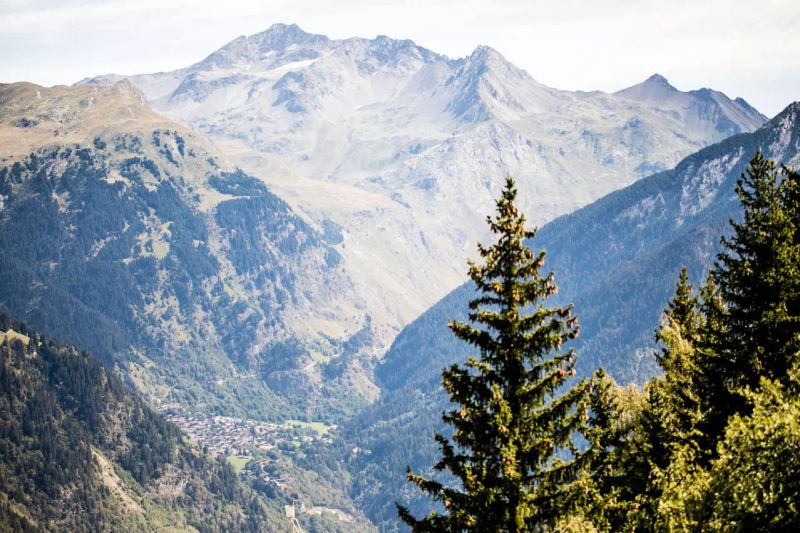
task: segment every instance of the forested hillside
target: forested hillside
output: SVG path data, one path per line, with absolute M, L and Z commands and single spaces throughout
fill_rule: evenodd
M 126 379 L 156 405 L 277 420 L 301 417 L 339 418 L 375 393 L 363 370 L 371 337 L 369 318 L 352 312 L 359 304 L 341 270 L 340 258 L 329 236 L 309 225 L 258 180 L 226 164 L 200 138 L 151 111 L 135 87 L 124 81 L 112 87 L 43 88 L 28 84 L 0 85 L 0 205 L 0 247 L 5 251 L 0 260 L 0 302 L 15 315 L 45 331 L 86 347 L 108 364 L 120 368 Z M 329 315 L 339 311 L 348 316 L 349 333 L 327 328 Z
M 800 150 L 800 104 L 793 104 L 753 134 L 740 134 L 704 149 L 680 162 L 675 169 L 651 176 L 543 227 L 532 246 L 547 251 L 546 269 L 555 271 L 560 286 L 556 302 L 573 303 L 581 324 L 581 334 L 574 344 L 578 352 L 577 369 L 582 376 L 602 365 L 621 383 L 641 383 L 659 372 L 654 355 L 654 330 L 682 265 L 687 265 L 691 280 L 700 281 L 720 249 L 720 236 L 729 230 L 728 220 L 741 218 L 741 209 L 734 193 L 735 183 L 753 153 L 760 148 L 767 156 L 785 164 L 796 164 Z M 475 290 L 468 284 L 450 294 L 402 331 L 376 371 L 384 390 L 382 398 L 348 425 L 348 449 L 358 448 L 350 457 L 352 471 L 363 473 L 352 491 L 369 516 L 389 531 L 396 527 L 393 501 L 404 500 L 414 505 L 416 495 L 402 479 L 406 465 L 422 470 L 434 463 L 433 429 L 441 427 L 440 415 L 445 406 L 440 386 L 440 370 L 475 353 L 453 337 L 446 327 L 450 320 L 465 320 L 468 302 Z
M 655 331 L 659 349 L 654 355 L 661 373 L 640 387 L 620 387 L 600 368 L 587 377 L 575 379 L 575 350 L 570 346 L 580 330 L 572 306 L 554 306 L 547 301 L 558 292 L 554 274 L 542 274 L 545 252 L 532 250 L 522 241 L 536 236 L 515 204 L 517 190 L 510 176 L 488 222 L 497 242 L 480 248 L 481 261 L 470 263 L 469 273 L 478 294 L 469 304 L 468 321 L 450 321 L 449 330 L 479 353 L 442 370 L 442 385 L 450 402 L 441 419 L 449 431 L 434 434 L 439 450 L 432 477 L 409 469 L 406 479 L 428 497 L 433 510 L 419 514 L 398 503 L 398 517 L 416 532 L 431 531 L 709 531 L 713 532 L 794 531 L 800 526 L 800 395 L 800 185 L 800 174 L 791 167 L 779 167 L 759 150 L 754 154 L 733 189 L 742 211 L 741 221 L 732 221 L 715 261 L 699 289 L 695 289 L 683 267 Z
M 287 531 L 288 523 L 274 504 L 261 499 L 239 482 L 231 466 L 205 455 L 176 428 L 129 390 L 118 376 L 84 352 L 45 337 L 0 312 L 0 530 L 139 531 L 174 530 L 197 531 Z

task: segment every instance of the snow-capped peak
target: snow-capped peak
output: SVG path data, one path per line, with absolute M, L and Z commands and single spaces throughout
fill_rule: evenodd
M 319 57 L 324 50 L 331 42 L 326 36 L 308 33 L 299 28 L 296 24 L 286 24 L 278 23 L 271 26 L 265 31 L 249 36 L 240 36 L 213 53 L 202 61 L 190 67 L 190 71 L 198 71 L 231 67 L 261 61 L 273 54 L 278 55 L 290 55 L 285 61 L 294 61 Z

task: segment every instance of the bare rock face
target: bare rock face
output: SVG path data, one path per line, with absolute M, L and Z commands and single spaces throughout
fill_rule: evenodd
M 505 174 L 517 177 L 522 205 L 537 225 L 575 209 L 651 173 L 673 167 L 682 157 L 732 134 L 758 128 L 766 119 L 741 99 L 733 101 L 713 90 L 680 92 L 659 76 L 614 94 L 561 91 L 544 86 L 488 46 L 480 46 L 467 58 L 451 59 L 407 41 L 387 38 L 334 40 L 302 31 L 298 26 L 278 24 L 259 34 L 237 38 L 200 62 L 174 72 L 128 76 L 157 110 L 193 129 L 208 134 L 229 158 L 260 179 L 314 224 L 340 227 L 342 242 L 334 245 L 355 291 L 368 307 L 379 343 L 385 345 L 399 329 L 465 279 L 465 260 L 472 254 L 475 242 L 484 237 L 483 216 L 490 211 Z M 85 82 L 103 84 L 120 76 L 103 76 Z

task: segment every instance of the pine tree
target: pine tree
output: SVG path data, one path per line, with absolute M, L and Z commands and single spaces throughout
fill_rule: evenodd
M 701 435 L 699 439 L 700 447 L 712 453 L 704 455 L 704 459 L 709 459 L 714 452 L 718 440 L 724 431 L 729 416 L 734 409 L 728 403 L 731 399 L 731 392 L 727 383 L 729 376 L 724 360 L 717 350 L 729 333 L 729 323 L 724 319 L 727 312 L 727 307 L 721 295 L 719 286 L 712 272 L 708 273 L 704 286 L 700 289 L 700 312 L 702 319 L 697 336 L 694 366 L 696 370 L 695 378 L 697 391 L 701 391 L 699 395 L 700 409 L 703 413 L 703 418 L 697 423 Z
M 800 351 L 800 181 L 796 172 L 783 168 L 781 177 L 774 164 L 757 152 L 735 188 L 745 215 L 741 223 L 732 222 L 732 235 L 721 240 L 724 248 L 696 299 L 684 271 L 680 276 L 675 296 L 664 311 L 664 320 L 655 337 L 664 347 L 656 357 L 664 373 L 646 384 L 644 403 L 633 428 L 629 461 L 620 468 L 628 473 L 628 491 L 632 488 L 640 507 L 631 513 L 629 525 L 641 530 L 739 530 L 762 529 L 767 522 L 757 522 L 766 515 L 776 524 L 795 519 L 796 511 L 781 502 L 790 500 L 792 477 L 779 476 L 777 463 L 795 464 L 797 458 L 790 447 L 776 444 L 781 438 L 792 443 L 797 437 L 797 419 L 787 411 L 768 418 L 759 402 L 768 396 L 768 387 L 791 389 Z
M 675 326 L 684 339 L 691 340 L 696 339 L 700 318 L 698 309 L 699 305 L 698 297 L 693 294 L 693 287 L 689 281 L 687 268 L 683 267 L 680 272 L 674 296 L 668 303 L 664 311 L 664 317 Z M 659 359 L 662 368 L 669 363 L 664 359 L 669 355 L 669 351 L 665 349 Z M 656 339 L 662 343 L 666 341 L 661 330 L 657 330 Z
M 735 415 L 731 418 L 719 446 L 719 457 L 712 463 L 706 483 L 708 487 L 703 508 L 703 521 L 706 529 L 720 531 L 797 531 L 800 527 L 800 455 L 800 369 L 794 368 L 782 384 L 763 377 L 759 390 L 747 394 L 753 405 L 752 413 L 747 416 Z
M 634 430 L 638 415 L 642 410 L 643 394 L 634 385 L 623 389 L 610 377 L 606 375 L 602 368 L 595 372 L 591 382 L 589 427 L 585 435 L 592 451 L 591 464 L 582 473 L 586 488 L 581 506 L 581 515 L 589 519 L 593 528 L 567 529 L 563 531 L 615 531 L 630 530 L 632 513 L 640 508 L 640 503 L 636 502 L 636 496 L 645 483 L 631 478 L 635 475 L 646 476 L 646 469 L 640 465 L 647 465 L 639 453 L 641 449 L 634 441 L 638 435 Z
M 656 333 L 656 340 L 662 344 L 661 354 L 656 357 L 664 373 L 661 377 L 651 381 L 649 393 L 652 401 L 661 405 L 656 415 L 663 434 L 659 436 L 660 445 L 667 451 L 672 446 L 696 443 L 698 436 L 698 425 L 702 417 L 701 396 L 696 358 L 696 346 L 702 321 L 699 311 L 699 300 L 693 293 L 693 288 L 688 279 L 687 269 L 683 267 L 680 273 L 675 294 L 664 311 L 663 323 Z M 663 461 L 667 458 L 662 456 L 659 460 Z
M 627 519 L 614 524 L 614 529 L 628 529 L 647 530 L 658 529 L 659 513 L 659 501 L 664 491 L 676 478 L 670 467 L 678 457 L 692 461 L 698 456 L 702 447 L 702 434 L 698 428 L 702 420 L 701 393 L 696 365 L 696 341 L 703 322 L 698 299 L 688 278 L 687 269 L 683 268 L 680 273 L 674 296 L 666 305 L 660 326 L 654 334 L 662 349 L 654 355 L 664 374 L 650 380 L 645 386 L 641 398 L 641 403 L 635 410 L 626 440 L 621 440 L 619 446 L 629 448 L 615 451 L 622 474 L 617 478 L 620 483 L 620 500 L 636 503 L 629 507 Z
M 712 392 L 718 392 L 718 397 L 710 398 L 719 415 L 713 425 L 714 434 L 720 437 L 730 414 L 747 412 L 748 401 L 743 393 L 746 388 L 757 390 L 761 376 L 783 382 L 800 354 L 800 193 L 800 177 L 795 171 L 784 168 L 780 176 L 774 163 L 757 151 L 745 173 L 737 183 L 736 192 L 743 206 L 744 218 L 742 223 L 731 221 L 733 232 L 731 238 L 723 238 L 724 251 L 720 254 L 711 274 L 724 304 L 710 306 L 707 311 L 710 327 L 705 329 L 708 337 L 704 363 L 707 374 L 718 374 L 721 382 Z
M 456 337 L 479 349 L 480 358 L 470 357 L 465 365 L 454 365 L 443 371 L 443 385 L 455 407 L 442 417 L 453 429 L 452 439 L 436 433 L 442 456 L 434 470 L 449 472 L 458 482 L 453 486 L 409 472 L 408 479 L 445 508 L 418 520 L 400 505 L 399 516 L 416 531 L 530 531 L 550 527 L 573 511 L 579 498 L 577 478 L 592 456 L 592 449 L 580 450 L 574 445 L 577 432 L 585 433 L 588 405 L 589 382 L 584 380 L 568 390 L 565 383 L 574 373 L 575 352 L 571 349 L 562 351 L 564 344 L 578 335 L 578 324 L 571 307 L 546 307 L 543 302 L 558 291 L 552 274 L 541 276 L 545 252 L 535 253 L 525 245 L 536 233 L 525 229 L 525 219 L 515 205 L 517 191 L 510 177 L 497 204 L 496 217 L 486 217 L 492 233 L 497 236 L 497 243 L 488 247 L 478 246 L 482 263 L 470 262 L 469 273 L 480 295 L 469 303 L 469 323 L 454 322 L 449 325 Z

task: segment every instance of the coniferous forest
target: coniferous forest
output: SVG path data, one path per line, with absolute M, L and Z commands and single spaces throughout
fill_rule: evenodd
M 204 454 L 174 426 L 132 393 L 119 377 L 92 357 L 30 330 L 24 323 L 15 322 L 0 309 L 0 328 L 3 332 L 0 348 L 0 490 L 0 531 L 147 531 L 173 528 L 200 531 L 283 531 L 276 524 L 277 510 L 268 508 L 254 493 L 240 484 L 231 466 Z
M 476 355 L 443 370 L 443 384 L 452 404 L 443 419 L 451 431 L 434 435 L 441 453 L 433 479 L 408 470 L 408 480 L 434 501 L 437 509 L 420 518 L 400 504 L 399 517 L 415 531 L 788 531 L 799 525 L 800 485 L 800 370 L 797 357 L 800 341 L 800 176 L 792 169 L 777 166 L 758 152 L 736 185 L 744 216 L 722 240 L 722 249 L 701 287 L 693 287 L 684 268 L 654 333 L 660 374 L 639 387 L 617 385 L 601 368 L 582 380 L 574 376 L 577 354 L 570 344 L 581 332 L 574 307 L 547 304 L 558 290 L 554 273 L 545 273 L 545 251 L 533 252 L 537 237 L 517 207 L 515 182 L 509 178 L 489 224 L 497 242 L 478 249 L 481 259 L 468 267 L 479 295 L 469 303 L 468 322 L 452 321 L 449 329 Z M 121 380 L 89 355 L 55 342 L 2 314 L 2 434 L 2 521 L 6 529 L 81 530 L 188 526 L 202 530 L 266 530 L 276 518 L 266 501 L 241 485 L 229 465 L 211 460 L 128 390 Z M 190 488 L 171 498 L 165 490 L 179 476 Z
M 732 231 L 701 287 L 692 287 L 684 267 L 654 335 L 660 347 L 655 357 L 662 372 L 641 387 L 620 387 L 600 368 L 588 379 L 573 380 L 576 353 L 567 344 L 580 333 L 572 307 L 547 306 L 546 299 L 558 292 L 553 273 L 542 275 L 545 253 L 527 249 L 525 240 L 535 237 L 515 205 L 516 189 L 511 177 L 488 223 L 498 243 L 479 250 L 483 262 L 470 264 L 470 275 L 480 295 L 469 303 L 469 323 L 453 322 L 450 330 L 479 355 L 443 371 L 443 384 L 453 406 L 443 417 L 452 435 L 435 434 L 442 456 L 433 469 L 443 474 L 432 480 L 409 470 L 408 480 L 438 503 L 438 509 L 419 519 L 399 504 L 399 517 L 416 531 L 790 531 L 800 527 L 800 360 L 800 175 L 790 168 L 779 168 L 758 151 L 736 185 L 744 216 L 741 222 L 731 221 Z

